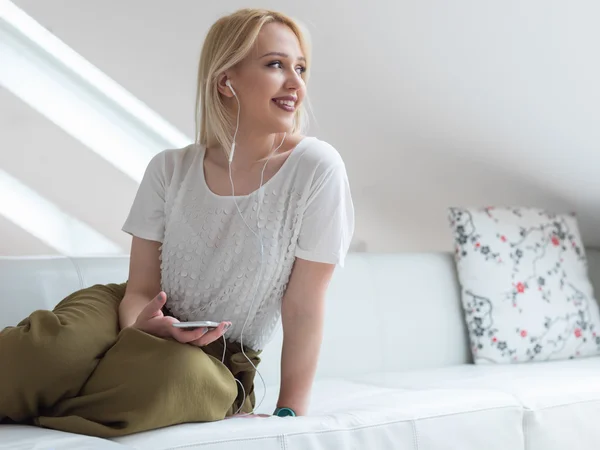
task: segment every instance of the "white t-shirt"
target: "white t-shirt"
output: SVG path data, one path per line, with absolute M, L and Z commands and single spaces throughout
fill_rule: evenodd
M 262 350 L 280 322 L 281 303 L 291 272 L 295 257 L 342 266 L 354 231 L 354 210 L 345 166 L 338 152 L 330 145 L 316 138 L 306 136 L 293 150 L 277 173 L 259 189 L 245 196 L 220 196 L 208 189 L 204 175 L 204 147 L 193 144 L 182 149 L 166 150 L 154 156 L 147 168 L 128 217 L 122 229 L 129 234 L 142 238 L 161 242 L 161 285 L 167 296 L 167 308 L 182 321 L 205 320 L 233 322 L 226 336 L 239 343 L 244 322 L 243 344 L 253 349 Z M 235 200 L 248 226 L 263 240 L 262 267 L 260 239 L 244 224 L 236 207 Z

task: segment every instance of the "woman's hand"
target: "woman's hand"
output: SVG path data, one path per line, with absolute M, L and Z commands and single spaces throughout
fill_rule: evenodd
M 173 327 L 173 323 L 180 322 L 176 318 L 163 315 L 162 308 L 166 301 L 166 294 L 161 291 L 140 313 L 132 326 L 133 327 L 152 335 L 163 338 L 172 338 L 181 343 L 194 343 L 201 342 L 201 345 L 205 345 L 220 337 L 223 333 L 215 333 L 215 331 L 224 329 L 226 323 L 221 323 L 218 328 L 213 331 L 209 332 L 204 328 L 189 330 Z

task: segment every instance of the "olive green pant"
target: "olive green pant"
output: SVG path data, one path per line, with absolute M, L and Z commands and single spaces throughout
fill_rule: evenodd
M 125 283 L 95 286 L 75 292 L 60 302 L 52 311 L 40 310 L 34 312 L 15 327 L 8 327 L 0 332 L 0 421 L 33 424 L 59 430 L 102 437 L 114 437 L 182 423 L 216 421 L 233 414 L 240 408 L 244 412 L 251 412 L 255 402 L 253 386 L 255 370 L 242 353 L 239 344 L 228 342 L 224 364 L 221 363 L 224 343 L 222 339 L 202 348 L 170 339 L 159 338 L 133 328 L 119 329 L 118 306 L 125 293 Z M 243 349 L 256 367 L 260 363 L 259 352 Z M 244 387 L 246 397 L 237 382 L 236 377 Z

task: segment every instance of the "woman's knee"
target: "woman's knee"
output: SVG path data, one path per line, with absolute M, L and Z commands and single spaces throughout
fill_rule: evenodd
M 102 395 L 103 403 L 109 402 L 115 411 L 127 404 L 132 415 L 141 414 L 151 417 L 153 412 L 168 411 L 176 423 L 188 421 L 206 421 L 222 419 L 237 396 L 237 384 L 230 371 L 218 361 L 204 353 L 200 348 L 170 340 L 155 337 L 139 330 L 127 328 L 121 332 L 117 341 L 104 357 L 86 384 L 81 393 L 99 399 L 102 393 L 110 395 L 110 400 Z
M 114 341 L 102 340 L 82 328 L 63 323 L 57 315 L 50 311 L 40 310 L 33 313 L 18 326 L 5 329 L 0 334 L 0 360 L 7 362 L 6 368 L 1 371 L 0 379 L 9 376 L 16 380 L 23 376 L 30 378 L 36 374 L 49 382 L 56 380 L 76 380 L 80 378 L 84 380 L 91 373 L 100 357 Z
M 50 407 L 60 399 L 76 395 L 94 369 L 96 362 L 92 356 L 77 348 L 78 337 L 67 330 L 47 311 L 37 311 L 19 326 L 7 328 L 0 333 L 0 359 L 5 363 L 0 373 L 0 416 L 6 416 L 18 421 L 37 416 L 43 410 Z

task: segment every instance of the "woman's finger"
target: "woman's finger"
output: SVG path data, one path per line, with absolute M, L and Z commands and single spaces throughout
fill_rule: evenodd
M 207 332 L 207 328 L 187 329 L 174 327 L 171 322 L 170 326 L 171 330 L 171 336 L 175 339 L 181 343 L 191 343 L 203 337 Z
M 214 329 L 207 332 L 197 340 L 194 344 L 200 346 L 204 346 L 209 344 L 222 337 L 227 331 L 231 327 L 231 322 L 221 322 L 218 327 Z
M 166 301 L 166 294 L 162 290 L 158 295 L 149 302 L 140 313 L 137 320 L 142 321 L 148 320 L 159 315 L 160 315 L 162 307 L 163 307 Z

